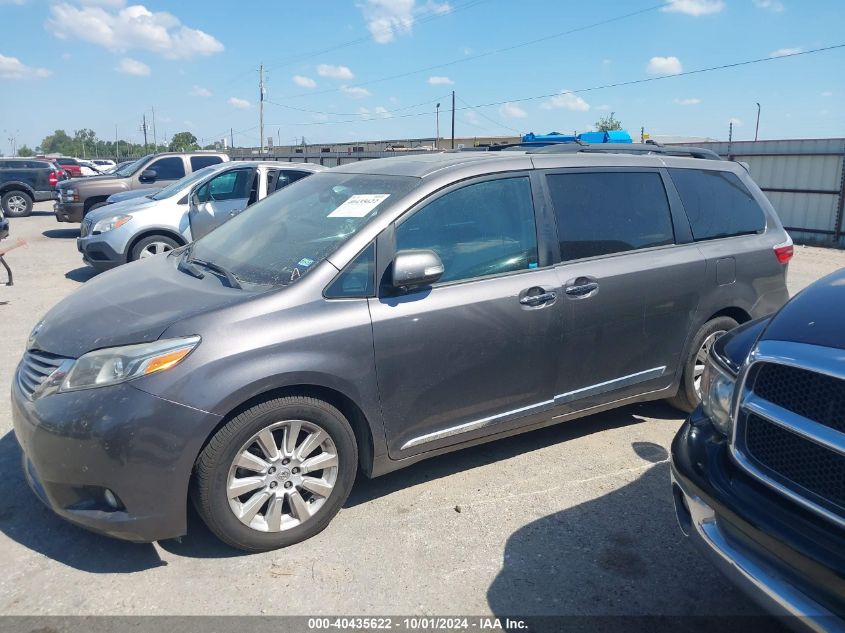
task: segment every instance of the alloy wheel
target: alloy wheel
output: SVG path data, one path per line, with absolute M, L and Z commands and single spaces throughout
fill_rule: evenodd
M 9 211 L 10 215 L 14 214 L 25 213 L 27 206 L 27 202 L 22 196 L 18 195 L 14 195 L 7 198 L 7 210 Z
M 694 389 L 700 401 L 701 398 L 701 387 L 702 377 L 710 350 L 714 342 L 727 332 L 724 330 L 719 330 L 710 334 L 704 341 L 696 356 L 694 363 L 693 374 Z
M 326 431 L 314 423 L 302 420 L 286 420 L 271 424 L 253 435 L 238 451 L 229 469 L 226 490 L 231 510 L 241 523 L 253 529 L 264 532 L 279 532 L 296 527 L 310 520 L 321 508 L 332 493 L 338 476 L 338 453 L 334 442 Z
M 142 249 L 138 258 L 145 258 L 149 257 L 173 250 L 173 246 L 164 242 L 151 242 Z

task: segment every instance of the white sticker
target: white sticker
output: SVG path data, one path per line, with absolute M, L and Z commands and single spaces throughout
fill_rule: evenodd
M 365 216 L 382 202 L 390 196 L 390 194 L 357 194 L 351 196 L 342 204 L 329 214 L 328 217 L 360 218 Z

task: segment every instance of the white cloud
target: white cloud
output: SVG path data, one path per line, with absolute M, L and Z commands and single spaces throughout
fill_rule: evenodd
M 783 3 L 778 0 L 753 0 L 753 4 L 758 8 L 771 11 L 776 13 L 783 12 L 785 9 Z
M 8 57 L 0 54 L 0 78 L 7 79 L 20 79 L 43 78 L 51 74 L 49 70 L 42 68 L 31 67 L 24 64 L 16 57 Z
M 465 111 L 464 117 L 466 121 L 473 125 L 478 125 L 482 122 L 479 116 L 476 112 L 472 110 Z
M 346 66 L 338 65 L 321 64 L 317 66 L 317 71 L 318 75 L 334 79 L 349 80 L 353 79 L 354 75 L 350 69 Z
M 801 53 L 803 49 L 799 47 L 785 47 L 776 50 L 770 53 L 769 57 L 772 58 L 782 57 L 796 54 Z
M 602 60 L 602 66 L 606 68 L 613 64 L 611 59 L 606 58 Z
M 743 122 L 739 118 L 733 117 L 729 119 L 729 123 L 731 124 L 735 127 L 739 127 L 743 125 Z
M 359 107 L 357 111 L 358 114 L 363 117 L 367 117 L 370 113 L 369 109 L 365 107 Z
M 361 87 L 349 86 L 344 85 L 340 87 L 340 91 L 344 94 L 353 98 L 361 98 L 371 96 L 371 93 L 366 89 Z
M 647 68 L 647 73 L 655 75 L 672 75 L 682 73 L 682 65 L 680 61 L 677 57 L 673 56 L 664 57 L 660 56 L 655 56 L 650 59 Z
M 661 9 L 660 11 L 680 13 L 696 17 L 709 14 L 720 13 L 725 7 L 725 2 L 722 0 L 673 0 L 671 3 Z
M 697 98 L 675 98 L 674 101 L 675 104 L 683 106 L 697 105 L 701 103 L 701 99 Z
M 418 6 L 415 0 L 364 0 L 358 6 L 362 11 L 367 27 L 375 41 L 382 44 L 393 42 L 397 35 L 411 32 L 416 16 L 424 14 L 445 14 L 451 12 L 451 6 L 446 2 L 437 2 L 433 0 L 428 0 L 423 6 Z
M 191 90 L 190 94 L 193 96 L 204 97 L 212 97 L 212 92 L 206 88 L 198 85 L 194 85 Z
M 251 104 L 248 100 L 236 97 L 230 97 L 227 101 L 228 104 L 238 109 L 247 109 L 251 107 Z
M 392 114 L 383 106 L 378 106 L 374 109 L 373 113 L 381 118 L 391 118 Z
M 602 104 L 594 107 L 595 111 L 611 111 L 611 106 L 607 104 Z
M 820 92 L 820 96 L 825 97 L 829 97 L 833 96 L 833 95 L 832 91 L 825 91 L 821 93 Z
M 295 75 L 292 79 L 294 83 L 301 87 L 306 88 L 315 88 L 317 84 L 313 79 L 308 77 L 299 75 Z
M 431 85 L 453 85 L 455 82 L 448 77 L 444 76 L 432 76 L 428 78 L 427 83 Z
M 547 110 L 556 109 L 564 109 L 572 111 L 579 111 L 584 112 L 589 111 L 591 106 L 581 97 L 564 88 L 558 95 L 542 103 L 540 107 Z
M 527 113 L 522 108 L 515 104 L 509 102 L 502 105 L 499 110 L 500 115 L 507 118 L 527 118 Z
M 0 0 L 0 5 L 9 4 L 13 5 L 20 6 L 24 5 L 26 2 L 26 0 Z
M 121 59 L 115 69 L 117 72 L 137 76 L 148 76 L 152 73 L 150 67 L 146 64 L 140 61 L 127 57 Z
M 78 39 L 104 47 L 115 52 L 126 52 L 133 49 L 147 50 L 171 59 L 186 59 L 218 53 L 224 50 L 223 44 L 208 33 L 183 25 L 178 18 L 167 12 L 154 12 L 141 5 L 124 6 L 113 2 L 101 2 L 79 7 L 63 2 L 50 6 L 50 15 L 44 26 L 59 39 Z

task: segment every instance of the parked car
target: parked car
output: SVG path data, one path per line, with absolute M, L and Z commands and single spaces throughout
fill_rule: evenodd
M 95 164 L 98 168 L 101 173 L 106 173 L 110 170 L 115 169 L 116 165 L 115 161 L 107 159 L 92 159 L 91 162 Z
M 733 582 L 775 614 L 788 616 L 811 630 L 845 630 L 845 378 L 843 314 L 845 310 L 845 268 L 806 288 L 775 315 L 747 323 L 719 339 L 709 352 L 703 380 L 703 401 L 680 430 L 672 445 L 672 486 L 680 528 Z
M 58 183 L 68 179 L 68 175 L 55 164 L 46 159 L 18 158 L 0 158 L 0 206 L 7 217 L 22 217 L 31 215 L 33 203 L 51 200 L 56 197 L 56 188 Z
M 59 157 L 49 158 L 48 159 L 56 163 L 72 178 L 78 178 L 83 176 L 82 168 L 79 162 L 76 158 L 60 156 Z
M 81 170 L 82 176 L 87 177 L 93 176 L 102 175 L 103 171 L 96 164 L 91 161 L 83 160 L 79 160 L 78 163 Z
M 177 248 L 201 237 L 239 213 L 255 202 L 295 181 L 325 168 L 316 164 L 240 161 L 222 163 L 204 168 L 144 198 L 135 198 L 102 207 L 89 213 L 82 222 L 77 246 L 86 263 L 100 271 Z
M 117 537 L 146 542 L 185 534 L 189 498 L 215 535 L 236 548 L 261 551 L 297 543 L 321 531 L 344 504 L 358 469 L 375 477 L 432 456 L 634 402 L 672 397 L 685 408 L 698 398 L 698 357 L 718 332 L 778 310 L 788 298 L 785 280 L 791 243 L 771 205 L 743 167 L 706 151 L 637 146 L 570 145 L 549 152 L 436 153 L 358 162 L 317 173 L 273 194 L 192 244 L 100 275 L 57 304 L 34 329 L 14 380 L 12 414 L 31 488 L 56 513 L 75 523 Z
M 116 171 L 112 174 L 92 177 L 63 184 L 59 188 L 59 196 L 55 211 L 57 222 L 81 222 L 84 216 L 91 210 L 105 205 L 108 197 L 112 194 L 123 191 L 166 186 L 203 167 L 228 161 L 228 155 L 219 153 L 201 152 L 197 153 L 172 153 L 150 154 Z

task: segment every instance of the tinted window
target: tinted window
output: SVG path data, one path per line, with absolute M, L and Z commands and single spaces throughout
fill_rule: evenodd
M 184 177 L 185 173 L 183 161 L 181 157 L 168 157 L 157 160 L 145 169 L 156 170 L 156 180 L 175 180 Z
M 739 178 L 730 172 L 689 169 L 669 169 L 672 179 L 678 191 L 690 223 L 694 240 L 704 240 L 758 232 L 765 229 L 765 217 L 763 211 Z
M 440 282 L 453 281 L 531 268 L 538 264 L 536 231 L 530 185 L 527 176 L 487 181 L 466 186 L 443 195 L 416 212 L 396 228 L 396 249 L 430 249 L 437 253 L 443 262 L 445 270 Z
M 61 165 L 76 165 L 77 163 L 76 159 L 70 158 L 66 158 L 60 157 L 55 159 L 55 163 L 56 162 Z
M 661 176 L 654 172 L 603 172 L 599 173 L 576 173 L 548 175 L 548 181 L 557 221 L 562 260 L 566 261 L 670 244 L 675 241 L 669 206 Z
M 222 162 L 222 158 L 218 156 L 190 156 L 190 163 L 193 171 L 212 165 L 217 164 Z
M 325 292 L 326 298 L 349 298 L 373 296 L 374 289 L 375 245 L 371 244 L 355 258 L 328 287 Z
M 201 203 L 211 200 L 218 201 L 245 199 L 249 196 L 250 189 L 253 182 L 253 169 L 240 169 L 228 171 L 212 179 L 200 188 L 197 195 Z

